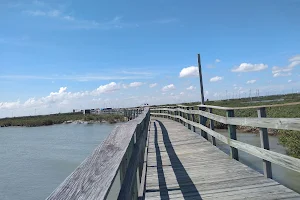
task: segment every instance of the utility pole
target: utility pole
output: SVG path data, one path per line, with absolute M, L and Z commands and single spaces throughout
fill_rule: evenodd
M 198 54 L 198 66 L 199 72 L 200 84 L 201 100 L 201 104 L 203 105 L 205 104 L 204 99 L 203 83 L 202 75 L 201 64 L 200 54 Z

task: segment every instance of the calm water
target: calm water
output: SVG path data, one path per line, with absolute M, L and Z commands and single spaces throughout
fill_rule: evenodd
M 69 124 L 65 125 L 56 125 L 44 127 L 36 127 L 32 128 L 18 127 L 0 128 L 0 200 L 34 200 L 45 199 L 72 171 L 104 140 L 114 127 L 114 125 L 104 124 L 92 124 L 88 125 L 78 124 Z

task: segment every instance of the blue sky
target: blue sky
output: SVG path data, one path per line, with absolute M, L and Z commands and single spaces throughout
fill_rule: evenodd
M 26 1 L 0 0 L 0 93 L 0 117 L 65 112 L 78 108 L 100 107 L 110 106 L 117 107 L 136 106 L 146 102 L 151 104 L 174 103 L 196 101 L 200 100 L 199 81 L 197 74 L 197 53 L 201 54 L 202 67 L 204 82 L 205 98 L 214 99 L 226 99 L 226 90 L 228 96 L 249 96 L 249 90 L 253 96 L 258 88 L 261 95 L 296 91 L 300 91 L 300 44 L 299 40 L 300 30 L 299 20 L 300 16 L 300 0 L 230 1 L 201 1 L 197 0 L 185 1 L 166 0 L 162 1 L 105 1 L 53 0 L 49 1 L 33 0 Z

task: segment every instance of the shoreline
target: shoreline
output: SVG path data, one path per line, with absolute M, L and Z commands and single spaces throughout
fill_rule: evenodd
M 103 123 L 107 123 L 112 124 L 126 121 L 125 117 L 122 115 L 112 114 L 90 115 L 84 115 L 80 113 L 69 113 L 65 114 L 55 114 L 51 115 L 33 116 L 22 117 L 10 118 L 6 118 L 0 119 L 0 127 L 33 127 L 48 126 L 58 124 L 71 124 L 69 123 L 78 124 L 86 124 Z
M 90 124 L 114 124 L 123 122 L 125 122 L 120 120 L 113 122 L 109 122 L 105 120 L 103 121 L 96 121 L 98 120 L 93 121 L 89 120 L 91 121 L 77 120 L 73 120 L 71 121 L 65 121 L 61 123 L 55 123 L 47 125 L 41 125 L 31 126 L 21 125 L 5 126 L 0 126 L 0 128 L 17 127 L 29 127 L 27 128 L 36 127 L 40 127 L 56 125 L 67 124 L 85 124 L 83 125 Z

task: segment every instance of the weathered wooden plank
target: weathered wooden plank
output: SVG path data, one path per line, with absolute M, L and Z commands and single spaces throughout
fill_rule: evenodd
M 176 122 L 166 119 L 157 118 L 163 127 L 159 124 L 155 130 L 158 132 L 150 131 L 149 149 L 147 170 L 146 199 L 205 199 L 262 199 L 295 198 L 299 199 L 300 195 L 270 179 L 265 179 L 261 174 L 233 159 L 228 159 L 228 155 L 224 153 L 204 139 L 180 124 Z M 176 118 L 197 127 L 202 126 L 208 132 L 210 129 L 195 122 L 190 123 L 190 121 L 180 116 L 176 116 Z M 231 143 L 237 142 L 211 130 L 214 133 L 226 142 Z M 185 143 L 193 141 L 193 137 L 196 143 Z M 156 133 L 155 141 L 153 137 Z M 156 162 L 159 157 L 160 162 Z M 187 138 L 187 140 L 182 139 Z
M 123 158 L 134 133 L 137 125 L 143 122 L 148 114 L 149 109 L 145 107 L 145 112 L 135 119 L 116 127 L 102 144 L 97 147 L 92 154 L 81 163 L 70 176 L 66 178 L 64 182 L 55 190 L 52 193 L 47 199 L 55 200 L 94 199 L 105 199 L 119 169 L 120 164 Z
M 264 119 L 256 118 L 246 118 L 237 117 L 233 118 L 227 119 L 227 124 L 237 125 L 246 126 L 258 127 L 265 128 L 281 129 L 288 130 L 300 130 L 300 118 L 262 118 Z
M 149 142 L 150 131 L 151 130 L 149 130 L 147 136 L 147 138 L 144 154 L 143 166 L 142 170 L 141 181 L 140 186 L 138 192 L 138 200 L 143 200 L 145 196 L 146 179 L 147 169 L 148 152 Z M 151 122 L 149 122 L 149 129 L 150 129 L 151 125 Z

